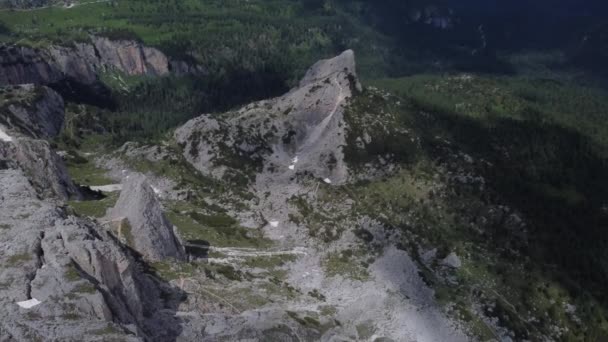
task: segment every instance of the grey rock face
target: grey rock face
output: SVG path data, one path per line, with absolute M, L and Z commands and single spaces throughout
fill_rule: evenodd
M 3 90 L 6 96 L 11 95 L 10 100 L 6 100 L 4 104 L 0 109 L 0 129 L 11 136 L 11 141 L 0 140 L 0 164 L 5 168 L 21 169 L 28 174 L 33 185 L 40 195 L 44 197 L 52 197 L 64 200 L 71 198 L 80 198 L 80 193 L 69 177 L 63 161 L 51 148 L 48 142 L 38 138 L 46 138 L 54 136 L 60 131 L 64 118 L 63 102 L 60 96 L 49 88 L 26 85 Z
M 332 183 L 340 184 L 347 180 L 348 172 L 341 147 L 345 144 L 345 125 L 343 118 L 345 101 L 361 88 L 356 75 L 354 53 L 349 49 L 337 57 L 316 63 L 306 74 L 297 88 L 278 98 L 249 105 L 237 111 L 220 116 L 204 115 L 190 121 L 176 131 L 175 138 L 184 148 L 186 159 L 204 173 L 220 177 L 226 154 L 234 156 L 245 156 L 252 162 L 276 170 L 286 169 L 293 164 L 293 170 L 297 172 L 309 172 L 318 177 L 330 179 Z
M 61 75 L 61 79 L 68 79 L 76 81 L 82 84 L 92 84 L 97 81 L 97 69 L 101 66 L 101 62 L 99 58 L 96 54 L 95 46 L 91 44 L 79 43 L 75 43 L 73 47 L 52 46 L 46 51 L 38 51 L 42 56 L 46 56 L 47 63 L 59 71 Z
M 51 149 L 49 143 L 43 140 L 37 140 L 26 138 L 19 138 L 9 142 L 0 141 L 0 163 L 5 167 L 18 168 L 23 170 L 30 175 L 30 179 L 33 185 L 42 196 L 47 197 L 53 197 L 64 200 L 71 198 L 80 199 L 80 193 L 71 180 L 68 174 L 62 159 Z
M 93 36 L 90 43 L 75 43 L 72 47 L 52 46 L 47 49 L 34 49 L 27 47 L 4 46 L 0 48 L 0 85 L 33 83 L 34 84 L 50 84 L 59 82 L 66 79 L 87 85 L 97 82 L 99 72 L 108 69 L 114 69 L 130 75 L 153 75 L 158 76 L 168 74 L 170 63 L 167 57 L 159 50 L 145 46 L 138 42 L 122 40 L 114 41 L 104 37 L 97 37 Z
M 57 340 L 64 341 L 102 341 L 116 339 L 128 341 L 171 341 L 179 332 L 179 323 L 174 317 L 174 311 L 160 299 L 161 292 L 171 291 L 144 273 L 140 264 L 106 232 L 96 224 L 70 216 L 62 209 L 45 200 L 41 200 L 21 170 L 0 170 L 0 285 L 2 289 L 0 293 L 0 339 L 11 341 Z M 34 298 L 41 303 L 29 309 L 22 308 L 16 303 Z
M 0 142 L 0 160 L 4 159 L 3 151 L 8 152 L 8 159 L 12 159 L 24 170 L 28 173 L 32 182 L 38 191 L 46 197 L 57 197 L 64 200 L 71 198 L 78 199 L 80 196 L 78 189 L 73 183 L 68 173 L 63 161 L 51 148 L 49 143 L 43 140 L 23 139 L 19 139 L 6 149 L 2 147 L 11 143 L 4 143 Z
M 342 72 L 353 76 L 354 85 L 358 91 L 362 90 L 361 85 L 356 77 L 356 66 L 354 53 L 352 50 L 348 50 L 333 58 L 319 61 L 312 66 L 307 72 L 301 81 L 299 87 L 304 87 L 309 84 L 318 82 L 319 81 L 323 81 L 334 74 Z
M 141 174 L 133 173 L 124 180 L 121 194 L 114 208 L 109 210 L 108 217 L 113 221 L 118 223 L 119 235 L 134 249 L 143 255 L 148 261 L 160 261 L 170 257 L 181 260 L 185 258 L 183 247 L 177 237 L 171 224 L 164 215 L 160 204 L 153 189 L 148 183 L 145 176 Z M 125 218 L 127 222 L 119 222 Z
M 58 82 L 64 78 L 63 72 L 54 64 L 50 55 L 46 50 L 34 49 L 28 47 L 14 46 L 2 46 L 0 49 L 0 85 L 19 84 L 26 84 L 30 83 L 39 84 L 49 84 Z
M 153 75 L 158 76 L 167 74 L 169 71 L 169 62 L 167 57 L 157 49 L 146 47 L 140 43 L 132 41 L 113 41 L 103 37 L 94 37 L 93 41 L 95 49 L 99 54 L 99 63 L 105 66 L 111 66 L 130 75 Z
M 58 135 L 63 125 L 64 119 L 64 103 L 62 97 L 50 88 L 28 84 L 2 89 L 3 92 L 11 95 L 11 99 L 4 99 L 0 110 L 0 123 L 4 124 L 7 128 L 33 138 L 50 138 Z

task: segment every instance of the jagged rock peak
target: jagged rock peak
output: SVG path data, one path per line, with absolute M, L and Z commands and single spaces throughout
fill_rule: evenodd
M 132 173 L 124 179 L 121 194 L 114 208 L 109 210 L 108 215 L 113 224 L 116 235 L 127 244 L 141 254 L 149 261 L 160 261 L 170 257 L 181 260 L 185 258 L 184 248 L 175 233 L 173 226 L 168 220 L 163 213 L 161 205 L 154 191 L 143 174 Z
M 307 72 L 301 81 L 299 86 L 302 87 L 307 85 L 327 78 L 336 73 L 343 72 L 352 76 L 358 90 L 361 90 L 361 86 L 357 77 L 356 68 L 355 55 L 354 51 L 349 49 L 337 56 L 329 59 L 321 60 L 314 64 Z
M 250 170 L 255 172 L 271 183 L 287 182 L 295 172 L 307 172 L 321 179 L 327 179 L 334 184 L 341 184 L 348 180 L 348 170 L 342 149 L 345 145 L 346 125 L 343 119 L 344 110 L 348 101 L 361 87 L 356 75 L 354 54 L 352 50 L 348 50 L 336 57 L 319 61 L 312 66 L 300 82 L 300 86 L 279 97 L 247 105 L 236 112 L 227 113 L 225 116 L 207 115 L 191 120 L 175 132 L 176 141 L 184 148 L 184 156 L 196 168 L 206 174 L 220 178 L 228 166 L 221 163 L 232 156 L 247 156 L 242 160 L 249 161 Z M 259 177 L 256 182 L 267 182 Z M 241 170 L 249 166 L 244 164 Z

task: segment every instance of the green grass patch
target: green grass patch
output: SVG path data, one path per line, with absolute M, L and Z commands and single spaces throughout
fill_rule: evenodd
M 114 325 L 110 324 L 109 324 L 104 328 L 91 331 L 92 334 L 97 336 L 101 336 L 119 334 L 121 333 L 121 330 L 117 329 Z
M 69 174 L 74 182 L 81 185 L 92 186 L 98 186 L 111 184 L 115 183 L 110 178 L 106 176 L 107 170 L 97 167 L 92 161 L 84 160 L 80 162 L 73 162 L 68 159 L 67 165 Z
M 91 294 L 96 292 L 97 291 L 95 287 L 91 283 L 85 282 L 87 283 L 80 284 L 74 288 L 72 292 L 77 293 Z
M 76 214 L 83 217 L 89 217 L 100 218 L 104 216 L 109 208 L 111 208 L 115 205 L 119 195 L 119 194 L 115 192 L 113 193 L 108 193 L 106 197 L 100 200 L 74 201 L 68 201 L 69 206 L 73 209 Z
M 340 252 L 335 252 L 331 253 L 323 260 L 322 264 L 325 269 L 328 276 L 334 276 L 339 275 L 356 280 L 364 281 L 368 280 L 369 276 L 370 276 L 367 268 L 359 259 L 361 253 L 357 252 L 356 254 L 351 250 L 347 250 Z
M 151 264 L 151 266 L 156 273 L 161 277 L 166 280 L 173 280 L 178 279 L 182 277 L 191 277 L 201 265 L 192 263 L 177 263 L 169 261 L 164 261 L 162 262 L 156 262 Z
M 167 214 L 170 221 L 177 226 L 182 237 L 187 240 L 204 240 L 209 242 L 212 246 L 223 247 L 245 247 L 264 248 L 272 246 L 272 241 L 264 237 L 262 231 L 255 229 L 250 229 L 239 226 L 235 220 L 225 215 L 202 215 L 192 212 L 185 214 L 171 210 Z
M 272 255 L 274 256 L 269 256 L 251 257 L 247 258 L 242 265 L 252 268 L 258 268 L 272 270 L 283 266 L 288 263 L 296 260 L 298 256 L 292 255 Z
M 73 264 L 70 264 L 67 269 L 64 273 L 64 277 L 69 281 L 73 281 L 72 282 L 81 280 L 82 278 L 79 272 Z
M 9 267 L 16 267 L 21 265 L 32 260 L 32 255 L 29 253 L 23 253 L 21 254 L 12 255 L 7 259 L 6 264 Z

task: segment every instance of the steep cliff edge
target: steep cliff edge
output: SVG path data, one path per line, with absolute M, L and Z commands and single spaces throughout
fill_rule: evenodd
M 0 123 L 9 129 L 34 138 L 41 139 L 51 138 L 59 134 L 64 122 L 64 102 L 61 96 L 50 88 L 42 86 L 36 86 L 31 84 L 0 88 L 0 100 L 2 103 L 0 106 Z
M 30 85 L 9 87 L 0 89 L 2 104 L 0 108 L 0 130 L 7 136 L 0 140 L 0 159 L 5 168 L 19 168 L 25 171 L 30 177 L 32 183 L 38 192 L 46 197 L 51 196 L 65 200 L 71 198 L 80 198 L 80 193 L 69 177 L 63 161 L 51 148 L 50 143 L 43 138 L 52 138 L 58 134 L 64 121 L 64 106 L 63 101 L 59 95 L 49 88 Z
M 148 75 L 159 76 L 169 74 L 170 64 L 169 58 L 159 50 L 145 46 L 139 42 L 124 40 L 111 40 L 105 37 L 91 36 L 90 42 L 76 42 L 71 46 L 58 46 L 52 45 L 47 48 L 34 48 L 23 46 L 0 46 L 0 85 L 33 83 L 45 85 L 57 83 L 65 80 L 85 85 L 92 85 L 97 82 L 99 73 L 108 70 L 116 70 L 129 75 Z

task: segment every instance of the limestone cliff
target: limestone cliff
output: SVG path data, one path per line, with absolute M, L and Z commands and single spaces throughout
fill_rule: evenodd
M 111 40 L 105 37 L 92 36 L 89 42 L 77 42 L 70 46 L 52 46 L 42 49 L 38 49 L 22 46 L 0 46 L 0 85 L 33 83 L 34 84 L 52 84 L 67 80 L 81 84 L 90 85 L 97 81 L 99 72 L 111 69 L 117 70 L 129 75 L 151 75 L 158 76 L 168 74 L 170 66 L 169 59 L 159 50 L 145 46 L 141 43 L 127 40 Z

